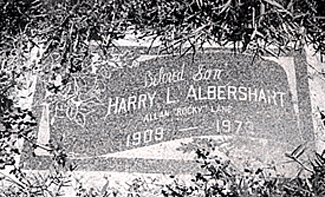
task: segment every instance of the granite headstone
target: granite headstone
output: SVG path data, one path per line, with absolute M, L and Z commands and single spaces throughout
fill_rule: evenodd
M 168 143 L 179 139 L 213 137 L 222 138 L 229 148 L 230 154 L 239 162 L 248 158 L 254 158 L 266 163 L 283 156 L 285 152 L 291 151 L 297 145 L 313 140 L 308 83 L 306 78 L 307 70 L 304 58 L 296 54 L 292 55 L 294 73 L 289 73 L 279 64 L 249 55 L 232 53 L 225 50 L 217 50 L 212 52 L 189 54 L 182 57 L 163 56 L 151 57 L 147 60 L 124 66 L 97 65 L 72 76 L 73 80 L 57 95 L 48 95 L 40 82 L 38 86 L 34 98 L 36 104 L 34 110 L 40 121 L 46 119 L 50 140 L 60 143 L 68 154 L 70 160 L 79 164 L 79 170 L 116 171 L 162 173 L 186 173 L 193 169 L 194 160 L 178 160 L 174 158 L 144 158 L 140 156 L 144 146 L 154 153 L 157 144 Z M 51 161 L 47 154 L 32 156 L 28 147 L 20 160 L 26 169 L 46 169 Z M 130 150 L 139 150 L 138 154 L 119 157 L 109 156 L 115 153 L 138 153 Z M 42 126 L 37 132 L 46 132 Z

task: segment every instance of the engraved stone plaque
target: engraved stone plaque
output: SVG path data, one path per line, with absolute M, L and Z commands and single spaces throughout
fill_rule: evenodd
M 211 138 L 219 142 L 218 150 L 240 163 L 248 159 L 258 160 L 262 163 L 270 162 L 283 157 L 285 152 L 293 150 L 299 144 L 313 140 L 313 134 L 311 120 L 309 91 L 306 76 L 307 69 L 303 57 L 295 54 L 283 65 L 249 55 L 241 54 L 234 54 L 224 50 L 218 50 L 209 52 L 186 55 L 182 57 L 162 56 L 151 56 L 144 60 L 133 62 L 123 66 L 103 64 L 87 68 L 81 73 L 73 75 L 73 80 L 57 95 L 46 94 L 45 88 L 39 83 L 35 97 L 35 111 L 40 122 L 38 137 L 60 143 L 68 154 L 70 160 L 79 164 L 79 170 L 119 171 L 135 172 L 166 173 L 174 172 L 187 173 L 193 169 L 194 160 L 172 156 L 183 140 Z M 50 163 L 48 154 L 40 152 L 34 157 L 30 155 L 30 150 L 27 146 L 21 161 L 27 169 L 44 169 Z

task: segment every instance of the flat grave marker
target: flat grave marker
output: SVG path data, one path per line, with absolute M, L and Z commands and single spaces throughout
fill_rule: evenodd
M 306 77 L 307 68 L 303 58 L 296 54 L 292 56 L 293 73 L 288 72 L 280 65 L 272 61 L 264 60 L 245 54 L 233 54 L 226 50 L 218 50 L 211 52 L 199 53 L 194 56 L 190 54 L 181 57 L 161 56 L 122 67 L 105 65 L 85 69 L 84 73 L 75 74 L 72 81 L 57 95 L 47 95 L 42 83 L 38 84 L 35 96 L 35 111 L 40 121 L 46 119 L 47 129 L 39 129 L 39 132 L 49 132 L 48 138 L 61 144 L 68 154 L 71 161 L 79 164 L 79 170 L 117 171 L 155 173 L 187 173 L 193 169 L 194 161 L 170 158 L 141 158 L 141 150 L 156 151 L 157 145 L 190 138 L 199 139 L 213 137 L 223 145 L 218 149 L 225 152 L 239 162 L 243 162 L 248 159 L 258 160 L 262 163 L 274 161 L 300 144 L 313 140 L 308 82 Z M 48 155 L 31 156 L 30 148 L 26 147 L 26 151 L 21 160 L 26 169 L 46 169 L 50 162 Z M 113 157 L 116 152 L 126 156 Z

